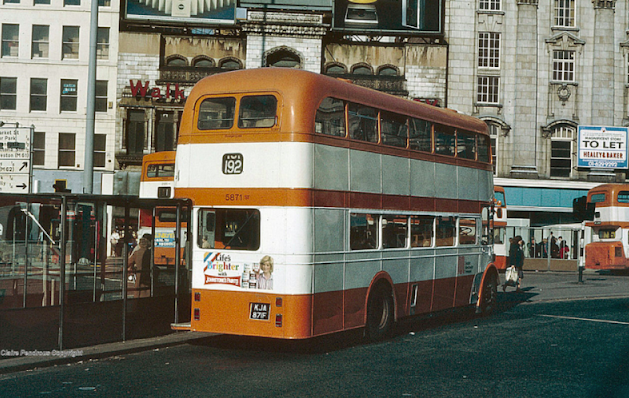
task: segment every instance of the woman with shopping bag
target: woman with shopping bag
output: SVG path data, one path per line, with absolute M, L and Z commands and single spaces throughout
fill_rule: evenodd
M 511 241 L 509 252 L 509 264 L 510 264 L 505 273 L 505 282 L 503 285 L 503 292 L 505 292 L 507 286 L 512 286 L 516 287 L 516 291 L 520 292 L 520 281 L 523 277 L 523 272 L 524 254 L 522 246 L 524 243 L 521 236 L 516 236 Z

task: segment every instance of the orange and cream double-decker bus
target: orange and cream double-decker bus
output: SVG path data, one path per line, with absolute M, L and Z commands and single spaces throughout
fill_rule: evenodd
M 139 190 L 139 196 L 142 198 L 173 198 L 173 187 L 175 163 L 175 151 L 164 151 L 162 152 L 156 152 L 143 156 L 141 180 Z
M 490 142 L 485 123 L 475 118 L 364 88 L 341 80 L 300 70 L 266 68 L 217 74 L 199 81 L 188 96 L 180 127 L 175 167 L 175 197 L 191 198 L 193 205 L 192 324 L 172 326 L 197 331 L 291 339 L 301 339 L 362 327 L 373 341 L 387 335 L 397 319 L 468 305 L 487 312 L 494 306 L 499 278 L 488 236 L 482 236 L 483 225 L 489 225 L 493 188 Z
M 507 238 L 506 240 L 507 214 L 505 191 L 503 187 L 499 186 L 494 186 L 494 227 L 493 225 L 494 237 L 493 239 L 495 256 L 495 264 L 498 269 L 505 270 L 507 261 L 509 246 Z
M 599 270 L 625 270 L 629 269 L 629 223 L 629 184 L 604 184 L 589 190 L 586 203 L 595 205 L 593 221 L 586 222 L 585 226 L 591 228 L 591 242 L 585 245 L 585 268 Z

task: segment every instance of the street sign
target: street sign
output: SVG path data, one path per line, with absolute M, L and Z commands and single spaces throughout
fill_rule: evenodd
M 4 125 L 0 127 L 0 193 L 30 193 L 31 167 L 31 139 L 33 127 L 23 127 Z
M 29 174 L 4 174 L 0 173 L 0 192 L 5 193 L 29 193 L 29 182 L 30 178 Z

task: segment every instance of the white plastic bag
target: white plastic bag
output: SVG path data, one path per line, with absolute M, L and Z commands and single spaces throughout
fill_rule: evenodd
M 518 283 L 519 275 L 518 277 L 518 272 L 515 266 L 511 266 L 506 269 L 505 274 L 506 284 L 509 285 L 515 285 Z

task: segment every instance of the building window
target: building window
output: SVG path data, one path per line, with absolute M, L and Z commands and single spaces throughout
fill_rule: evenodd
M 99 0 L 98 3 L 99 7 L 110 7 L 111 5 L 111 0 Z
M 556 81 L 569 82 L 573 82 L 574 80 L 575 61 L 574 57 L 575 53 L 574 51 L 558 50 L 553 50 L 553 80 Z
M 79 26 L 64 26 L 62 40 L 63 40 L 62 47 L 62 59 L 78 59 L 79 53 Z
M 107 112 L 107 89 L 108 81 L 97 80 L 95 88 L 95 112 Z
M 102 59 L 104 60 L 109 59 L 109 43 L 110 27 L 99 27 L 97 31 L 97 59 Z
M 400 74 L 399 73 L 398 69 L 392 66 L 381 66 L 377 71 L 377 75 L 382 76 L 397 76 Z
M 30 111 L 47 111 L 47 79 L 37 78 L 31 78 L 30 85 Z
M 560 126 L 554 129 L 551 144 L 551 148 L 550 173 L 551 177 L 561 177 L 566 178 L 570 177 L 572 169 L 572 164 L 573 140 L 575 129 L 569 126 Z
M 0 110 L 16 110 L 17 88 L 17 77 L 0 77 Z
M 64 0 L 64 6 L 80 6 L 80 0 Z
M 157 117 L 156 130 L 155 134 L 154 145 L 156 152 L 165 151 L 171 151 L 175 150 L 177 126 L 175 118 L 175 112 L 171 111 L 157 111 Z
M 18 57 L 19 49 L 19 25 L 15 24 L 2 24 L 2 42 L 1 57 Z
M 175 56 L 166 60 L 166 66 L 171 67 L 187 67 L 188 63 L 186 59 L 181 57 Z
M 479 6 L 480 10 L 484 10 L 497 11 L 501 10 L 501 4 L 500 0 L 480 0 Z
M 325 73 L 328 74 L 346 74 L 347 72 L 346 68 L 344 65 L 337 63 L 333 63 L 335 64 L 330 64 L 326 66 Z
M 477 101 L 479 103 L 498 104 L 499 98 L 498 94 L 499 92 L 499 77 L 495 76 L 478 76 Z
M 215 64 L 213 59 L 205 57 L 200 57 L 193 60 L 193 66 L 196 68 L 211 68 L 215 67 Z
M 3 4 L 19 4 L 20 2 L 20 0 L 4 0 Z
M 45 132 L 34 132 L 32 148 L 33 148 L 33 166 L 45 166 Z
M 93 166 L 96 167 L 102 168 L 106 167 L 106 134 L 94 134 L 93 149 L 94 149 L 93 158 Z
M 142 110 L 133 110 L 129 109 L 127 114 L 125 144 L 127 150 L 127 154 L 130 155 L 142 154 L 144 150 L 146 139 L 146 131 L 145 112 Z
M 493 123 L 487 123 L 491 142 L 492 163 L 494 175 L 496 175 L 497 165 L 497 150 L 499 138 L 499 134 L 500 128 L 497 124 Z
M 240 69 L 242 68 L 242 64 L 236 59 L 232 58 L 226 58 L 221 60 L 220 59 L 219 66 L 220 68 L 228 70 L 235 70 Z
M 34 4 L 37 5 L 50 5 L 50 0 L 34 0 Z
M 500 66 L 499 59 L 500 61 L 500 33 L 490 32 L 479 32 L 479 50 L 478 67 L 483 68 L 499 68 Z
M 33 25 L 32 30 L 32 58 L 49 58 L 49 25 Z
M 77 108 L 77 90 L 78 80 L 68 79 L 61 79 L 61 84 L 60 112 L 76 112 Z
M 363 64 L 359 64 L 361 65 L 356 65 L 352 67 L 351 72 L 352 74 L 359 75 L 373 75 L 373 71 L 371 67 Z
M 555 26 L 570 27 L 574 27 L 575 25 L 574 17 L 575 13 L 575 0 L 555 0 L 554 6 L 555 16 Z
M 75 167 L 75 143 L 76 135 L 73 133 L 59 133 L 58 165 L 60 167 Z
M 266 61 L 266 65 L 270 67 L 298 68 L 300 68 L 301 61 L 298 55 L 286 49 L 273 52 L 267 55 Z

